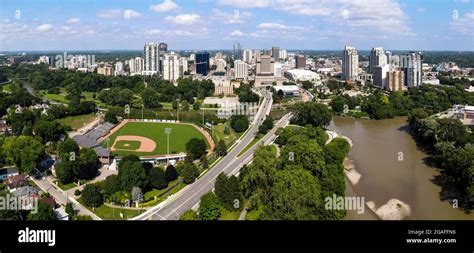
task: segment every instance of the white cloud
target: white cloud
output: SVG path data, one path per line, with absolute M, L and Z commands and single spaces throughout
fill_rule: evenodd
M 52 30 L 53 26 L 54 25 L 48 24 L 43 24 L 38 26 L 34 29 L 38 32 L 47 32 L 51 30 Z
M 157 35 L 162 33 L 162 31 L 158 29 L 154 29 L 150 30 L 147 30 L 143 33 L 146 33 L 144 34 L 150 36 Z
M 218 20 L 224 23 L 225 24 L 241 24 L 246 22 L 252 15 L 250 12 L 244 11 L 235 10 L 231 13 L 226 12 L 219 9 L 213 9 L 211 19 Z
M 173 16 L 169 16 L 165 18 L 165 20 L 166 22 L 178 25 L 191 25 L 196 23 L 200 21 L 200 15 L 196 14 L 180 14 L 182 15 Z
M 66 23 L 69 24 L 78 24 L 80 23 L 80 19 L 78 18 L 71 18 L 67 20 Z
M 342 29 L 347 26 L 350 29 L 355 28 L 360 29 L 354 32 L 389 33 L 404 36 L 413 36 L 417 35 L 410 29 L 408 16 L 404 13 L 398 0 L 218 0 L 218 4 L 238 8 L 269 8 L 295 15 L 311 16 L 323 18 L 323 21 L 329 22 L 338 26 Z M 346 20 L 343 17 L 343 11 L 346 10 L 349 15 Z M 468 1 L 466 0 L 456 0 L 459 1 Z M 422 9 L 417 10 L 422 12 Z
M 455 19 L 449 24 L 451 29 L 457 32 L 468 35 L 474 35 L 474 11 L 471 11 L 466 13 L 462 16 Z
M 271 1 L 269 0 L 218 0 L 217 4 L 230 6 L 238 8 L 261 8 L 270 7 Z
M 240 37 L 245 36 L 245 34 L 239 30 L 235 30 L 231 32 L 230 35 L 230 36 L 235 37 Z
M 117 9 L 109 9 L 111 10 L 106 10 L 102 11 L 97 14 L 98 17 L 108 19 L 113 19 L 118 18 L 122 16 L 122 11 Z
M 305 28 L 298 26 L 289 26 L 277 23 L 260 23 L 257 27 L 257 29 L 261 29 L 276 30 L 302 30 Z
M 142 17 L 142 14 L 136 11 L 129 9 L 125 10 L 117 9 L 108 9 L 110 10 L 105 10 L 98 13 L 97 16 L 101 18 L 108 19 L 118 19 L 120 18 L 129 19 Z
M 164 2 L 159 4 L 153 5 L 150 6 L 150 10 L 152 10 L 156 12 L 167 12 L 179 9 L 179 5 L 178 5 L 174 2 L 171 0 L 165 0 Z
M 164 30 L 156 29 L 148 30 L 144 30 L 142 34 L 146 36 L 150 36 L 151 37 L 159 35 L 161 37 L 167 39 L 171 39 L 179 37 L 200 37 L 208 35 L 209 32 L 207 28 L 203 27 L 196 30 L 190 31 L 181 29 L 173 30 Z
M 191 32 L 182 30 L 175 30 L 175 33 L 177 36 L 188 37 L 195 35 Z
M 129 9 L 128 10 L 124 10 L 123 15 L 124 18 L 127 19 L 137 18 L 142 17 L 142 14 L 136 11 Z

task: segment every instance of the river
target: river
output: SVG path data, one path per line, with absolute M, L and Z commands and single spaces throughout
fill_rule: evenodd
M 366 202 L 372 201 L 379 207 L 385 204 L 391 199 L 399 199 L 410 206 L 411 213 L 406 219 L 419 220 L 474 220 L 474 213 L 468 214 L 454 207 L 451 202 L 440 200 L 441 187 L 434 183 L 433 179 L 440 174 L 438 170 L 425 164 L 424 159 L 428 156 L 417 148 L 416 144 L 407 131 L 406 117 L 382 120 L 368 120 L 343 117 L 335 117 L 328 128 L 352 139 L 354 145 L 348 155 L 354 162 L 355 168 L 361 175 L 359 182 L 353 186 L 346 181 L 346 196 L 363 196 Z M 358 214 L 354 211 L 348 211 L 346 219 L 350 220 L 369 219 L 378 219 L 369 209 L 365 208 L 364 214 Z

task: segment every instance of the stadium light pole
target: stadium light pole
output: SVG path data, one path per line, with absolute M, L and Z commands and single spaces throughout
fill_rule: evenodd
M 171 133 L 171 128 L 165 128 L 165 133 L 167 136 L 167 162 L 169 165 L 169 136 Z
M 177 103 L 177 121 L 179 121 L 179 105 L 180 99 L 178 98 L 176 99 Z
M 204 110 L 205 109 L 201 108 L 202 112 L 202 122 L 203 128 L 205 125 L 204 112 Z

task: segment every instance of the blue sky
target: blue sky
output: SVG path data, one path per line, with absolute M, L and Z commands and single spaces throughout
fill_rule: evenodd
M 346 45 L 351 45 L 361 49 L 369 49 L 375 46 L 381 46 L 388 49 L 427 50 L 474 50 L 474 0 L 198 0 L 194 1 L 172 0 L 122 0 L 116 1 L 102 0 L 98 1 L 84 0 L 61 1 L 57 0 L 0 0 L 1 9 L 0 44 L 0 51 L 39 50 L 141 49 L 146 42 L 167 42 L 169 49 L 231 49 L 233 43 L 240 42 L 243 48 L 267 48 L 274 46 L 290 49 L 311 49 L 316 50 L 341 49 Z

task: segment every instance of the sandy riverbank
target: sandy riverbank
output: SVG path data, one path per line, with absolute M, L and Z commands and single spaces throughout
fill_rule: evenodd
M 409 205 L 397 199 L 390 199 L 387 203 L 378 208 L 376 206 L 374 201 L 369 201 L 365 203 L 368 208 L 372 211 L 382 220 L 403 220 L 411 214 L 411 209 Z M 346 157 L 343 163 L 344 167 L 344 172 L 346 177 L 349 182 L 353 187 L 357 185 L 361 179 L 362 175 L 356 170 L 354 160 L 348 157 Z M 345 138 L 350 144 L 352 148 L 353 144 L 351 139 L 343 135 L 337 134 L 337 137 Z

